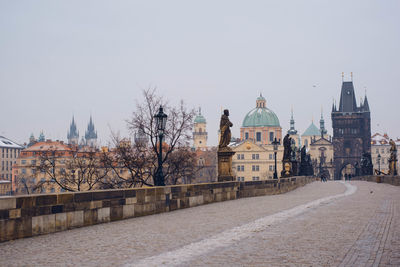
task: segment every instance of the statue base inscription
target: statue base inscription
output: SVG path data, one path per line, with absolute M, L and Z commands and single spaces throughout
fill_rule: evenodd
M 232 172 L 232 158 L 235 153 L 230 149 L 226 147 L 226 148 L 221 149 L 217 152 L 218 158 L 218 182 L 228 181 L 232 181 L 234 180 L 234 176 Z

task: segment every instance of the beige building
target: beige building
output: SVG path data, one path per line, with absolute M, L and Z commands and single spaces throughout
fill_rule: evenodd
M 236 181 L 255 181 L 262 180 L 273 179 L 273 176 L 275 168 L 275 161 L 274 154 L 273 145 L 261 145 L 257 144 L 252 140 L 245 140 L 231 147 L 235 154 L 232 161 L 233 166 L 233 170 L 236 175 Z M 278 146 L 277 157 L 277 172 L 279 178 L 282 169 L 283 146 Z
M 389 143 L 390 137 L 386 133 L 382 135 L 376 132 L 371 138 L 371 157 L 373 165 L 375 170 L 380 170 L 385 173 L 388 173 L 389 169 L 390 147 Z M 397 148 L 397 159 L 399 160 L 400 154 L 400 139 L 392 139 L 395 141 Z M 400 166 L 399 161 L 397 163 L 397 169 L 399 173 Z M 380 161 L 378 156 L 378 155 L 380 155 Z
M 11 181 L 12 179 L 12 173 L 13 167 L 16 163 L 17 159 L 19 156 L 20 152 L 23 148 L 22 146 L 17 144 L 9 139 L 6 138 L 2 136 L 0 136 L 0 160 L 1 164 L 0 173 L 0 180 L 5 181 Z M 4 189 L 8 183 L 4 182 Z M 11 192 L 11 188 L 9 191 Z
M 11 181 L 7 180 L 0 180 L 0 196 L 2 196 L 11 195 L 12 193 Z

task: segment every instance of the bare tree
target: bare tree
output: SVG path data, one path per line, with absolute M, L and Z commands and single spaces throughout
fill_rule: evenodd
M 139 142 L 132 142 L 126 139 L 122 140 L 115 135 L 112 135 L 113 141 L 115 147 L 112 151 L 103 153 L 102 158 L 103 165 L 111 170 L 107 178 L 101 181 L 101 188 L 124 188 L 139 187 L 144 185 L 148 186 L 152 186 L 152 169 L 154 157 L 150 155 L 153 152 L 148 150 L 145 143 Z
M 127 121 L 128 127 L 132 134 L 140 132 L 142 135 L 146 136 L 149 143 L 148 151 L 151 150 L 148 154 L 147 160 L 150 165 L 148 167 L 151 172 L 151 176 L 154 177 L 157 167 L 157 158 L 160 152 L 157 147 L 158 141 L 158 137 L 154 115 L 158 112 L 159 107 L 162 106 L 168 115 L 166 127 L 164 133 L 162 161 L 165 168 L 164 173 L 167 183 L 174 184 L 178 182 L 184 175 L 190 176 L 192 172 L 188 170 L 191 165 L 194 170 L 196 164 L 192 161 L 192 157 L 188 157 L 189 151 L 183 152 L 189 148 L 192 135 L 193 121 L 195 114 L 195 110 L 187 108 L 182 100 L 177 107 L 171 106 L 159 96 L 156 93 L 156 89 L 148 89 L 143 91 L 144 101 L 136 104 L 136 109 L 133 113 L 132 117 Z M 181 164 L 175 164 L 178 158 Z M 181 156 L 186 154 L 186 157 Z M 173 178 L 174 176 L 180 178 Z M 176 152 L 176 155 L 172 155 Z
M 106 178 L 109 172 L 109 168 L 103 164 L 100 152 L 92 148 L 85 148 L 85 150 L 79 150 L 78 147 L 73 147 L 70 155 L 66 155 L 57 151 L 43 151 L 39 157 L 40 164 L 36 167 L 39 172 L 45 174 L 47 178 L 45 182 L 49 185 L 53 184 L 59 186 L 61 189 L 72 192 L 77 191 L 89 191 L 98 188 L 98 184 L 105 178 Z

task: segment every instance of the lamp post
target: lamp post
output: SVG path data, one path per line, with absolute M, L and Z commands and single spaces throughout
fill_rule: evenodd
M 277 154 L 278 146 L 280 142 L 278 141 L 277 140 L 275 136 L 273 143 L 272 141 L 274 152 L 275 165 L 273 178 L 276 179 L 278 179 L 277 170 Z
M 155 175 L 154 184 L 156 186 L 165 186 L 165 184 L 162 165 L 162 142 L 164 135 L 165 125 L 166 127 L 167 116 L 163 111 L 163 110 L 162 106 L 160 106 L 158 114 L 154 115 L 155 120 L 156 124 L 156 128 L 158 133 L 159 141 L 158 165 L 158 167 Z
M 378 170 L 380 175 L 381 173 L 380 163 L 381 161 L 381 156 L 382 155 L 378 154 Z

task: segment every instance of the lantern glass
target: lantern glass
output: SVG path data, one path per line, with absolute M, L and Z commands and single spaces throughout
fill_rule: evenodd
M 154 117 L 156 121 L 156 129 L 161 132 L 165 130 L 167 118 L 167 115 L 163 112 L 163 108 L 160 106 L 158 114 L 157 113 Z

